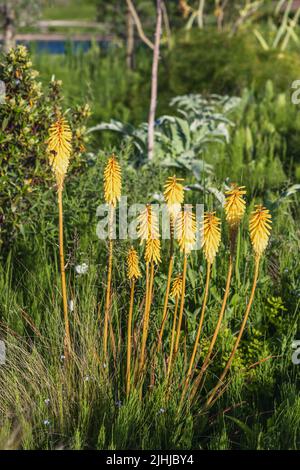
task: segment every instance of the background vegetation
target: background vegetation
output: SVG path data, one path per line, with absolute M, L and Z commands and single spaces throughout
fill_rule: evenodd
M 221 2 L 207 1 L 203 27 L 198 26 L 199 15 L 192 18 L 199 2 L 167 2 L 171 31 L 169 39 L 164 29 L 159 67 L 156 152 L 155 159 L 149 164 L 145 150 L 145 123 L 148 119 L 152 53 L 136 36 L 134 67 L 129 69 L 126 63 L 125 9 L 117 2 L 79 2 L 50 2 L 42 11 L 42 19 L 94 19 L 96 12 L 115 38 L 108 43 L 95 41 L 87 52 L 75 50 L 70 40 L 65 55 L 42 53 L 32 43 L 29 57 L 22 49 L 1 57 L 0 77 L 7 85 L 8 102 L 0 106 L 0 201 L 0 334 L 7 346 L 7 362 L 0 366 L 0 448 L 132 449 L 137 448 L 184 449 L 300 449 L 299 366 L 292 363 L 293 341 L 300 339 L 299 324 L 300 280 L 299 240 L 300 126 L 299 107 L 291 102 L 292 83 L 300 77 L 300 66 L 297 22 L 288 40 L 284 42 L 297 10 L 277 11 L 267 2 L 246 19 L 236 7 L 227 9 L 220 24 Z M 107 246 L 96 237 L 96 208 L 103 200 L 102 172 L 108 155 L 113 151 L 117 154 L 122 167 L 125 193 L 132 202 L 155 202 L 160 198 L 166 178 L 174 173 L 185 178 L 187 202 L 204 204 L 224 219 L 221 202 L 226 187 L 232 180 L 247 187 L 248 213 L 256 202 L 263 202 L 271 211 L 274 220 L 271 240 L 264 262 L 247 330 L 235 360 L 226 391 L 209 413 L 201 414 L 201 400 L 211 388 L 227 359 L 241 320 L 253 270 L 253 261 L 247 234 L 247 219 L 244 224 L 230 297 L 213 364 L 198 402 L 177 415 L 180 392 L 176 387 L 187 359 L 183 350 L 178 360 L 171 394 L 167 394 L 162 363 L 156 372 L 158 386 L 146 392 L 142 401 L 136 392 L 126 401 L 124 390 L 124 326 L 128 314 L 129 292 L 125 261 L 128 241 L 116 242 L 113 275 L 113 322 L 117 351 L 112 361 L 114 373 L 106 377 L 98 353 L 102 342 L 100 317 L 104 310 L 107 257 Z M 56 195 L 54 184 L 45 156 L 45 140 L 48 126 L 58 109 L 65 110 L 75 136 L 75 154 L 66 182 L 64 194 L 66 257 L 72 339 L 76 345 L 76 359 L 67 374 L 62 343 L 63 331 L 59 270 Z M 189 267 L 184 327 L 191 348 L 201 305 L 205 273 L 203 254 L 195 253 Z M 201 350 L 205 354 L 215 324 L 226 281 L 227 235 L 226 230 L 214 271 Z M 150 345 L 161 322 L 167 265 L 164 261 L 157 272 L 151 323 Z M 147 35 L 152 39 L 155 19 L 153 2 L 135 2 Z M 135 317 L 137 339 L 142 319 L 143 282 L 138 282 Z M 35 31 L 35 25 L 25 24 L 19 31 Z M 194 121 L 200 122 L 199 133 L 191 131 Z M 87 129 L 102 124 L 102 128 L 86 134 Z M 244 2 L 247 9 L 257 2 Z M 181 270 L 178 257 L 175 272 Z M 167 250 L 164 246 L 163 259 L 167 260 Z M 190 95 L 173 102 L 174 97 Z M 240 17 L 244 22 L 235 28 Z M 192 9 L 187 14 L 184 5 Z M 120 15 L 115 23 L 116 10 Z

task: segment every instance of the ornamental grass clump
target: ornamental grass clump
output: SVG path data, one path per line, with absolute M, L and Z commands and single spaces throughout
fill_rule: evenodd
M 130 392 L 131 382 L 131 354 L 132 326 L 132 322 L 134 299 L 135 283 L 137 279 L 141 277 L 141 274 L 139 266 L 139 260 L 138 255 L 135 249 L 131 247 L 128 253 L 127 258 L 127 276 L 129 281 L 131 285 L 130 292 L 130 302 L 128 318 L 127 329 L 127 349 L 126 386 L 126 395 L 128 396 Z
M 60 259 L 61 281 L 65 329 L 65 337 L 64 341 L 65 355 L 68 356 L 71 351 L 71 342 L 68 312 L 68 308 L 66 282 L 64 252 L 63 221 L 63 203 L 62 196 L 65 177 L 67 173 L 72 147 L 71 143 L 72 135 L 70 128 L 64 117 L 59 116 L 56 122 L 52 124 L 49 130 L 49 138 L 47 142 L 48 148 L 49 160 L 51 167 L 56 179 L 58 200 L 59 218 L 59 249 Z
M 250 296 L 246 308 L 242 323 L 233 348 L 223 372 L 220 377 L 217 384 L 210 394 L 205 406 L 208 406 L 212 403 L 220 387 L 224 384 L 224 380 L 231 366 L 235 354 L 237 350 L 243 334 L 249 315 L 254 298 L 259 272 L 259 268 L 260 260 L 268 244 L 271 231 L 271 223 L 272 225 L 271 215 L 267 209 L 261 205 L 257 205 L 255 209 L 250 216 L 249 225 L 250 238 L 255 256 L 255 263 L 254 276 Z
M 107 283 L 105 307 L 103 340 L 103 353 L 105 358 L 107 356 L 108 340 L 108 324 L 110 320 L 111 300 L 111 283 L 112 273 L 113 251 L 113 225 L 115 210 L 118 201 L 120 200 L 122 183 L 120 166 L 114 154 L 109 157 L 109 158 L 104 171 L 104 198 L 109 207 L 109 249 L 108 266 Z

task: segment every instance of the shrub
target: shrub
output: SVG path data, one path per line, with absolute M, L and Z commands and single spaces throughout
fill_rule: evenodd
M 33 201 L 34 193 L 41 188 L 51 176 L 45 150 L 45 142 L 47 138 L 49 126 L 55 115 L 62 112 L 61 82 L 52 80 L 45 91 L 37 80 L 38 72 L 34 70 L 26 48 L 23 46 L 19 46 L 0 58 L 0 78 L 5 86 L 5 94 L 3 102 L 0 106 L 0 153 L 1 163 L 0 186 L 0 244 L 5 244 L 19 232 L 23 230 L 23 225 L 26 220 L 25 211 Z M 84 123 L 89 114 L 89 109 L 85 106 L 78 106 L 70 111 L 68 118 L 73 130 L 73 167 L 80 167 L 80 152 L 84 150 L 85 130 Z

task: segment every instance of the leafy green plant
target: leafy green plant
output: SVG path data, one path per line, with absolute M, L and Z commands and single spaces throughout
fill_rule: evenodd
M 157 118 L 155 125 L 155 161 L 167 165 L 169 160 L 174 163 L 178 158 L 181 163 L 186 162 L 186 166 L 195 162 L 203 152 L 204 148 L 210 143 L 221 142 L 228 142 L 230 138 L 229 129 L 234 124 L 226 115 L 239 104 L 239 99 L 215 95 L 205 98 L 200 95 L 187 95 L 174 98 L 170 103 L 181 117 L 166 115 Z M 125 140 L 130 142 L 135 150 L 135 163 L 139 165 L 147 161 L 147 133 L 148 127 L 147 123 L 142 123 L 136 129 L 133 125 L 123 123 L 112 119 L 109 123 L 102 123 L 90 128 L 88 132 L 103 131 L 113 131 L 122 135 Z
M 42 89 L 41 83 L 37 81 L 38 72 L 34 70 L 27 49 L 23 46 L 19 46 L 2 56 L 0 62 L 0 78 L 5 86 L 5 94 L 3 102 L 0 106 L 0 153 L 1 159 L 0 182 L 0 244 L 8 242 L 19 232 L 23 232 L 23 225 L 26 221 L 27 217 L 25 212 L 33 201 L 35 192 L 45 187 L 50 176 L 50 169 L 47 161 L 46 150 L 46 141 L 50 125 L 57 112 L 62 109 L 61 82 L 54 80 L 50 82 L 47 91 Z M 69 118 L 74 133 L 73 146 L 73 169 L 80 166 L 81 153 L 84 149 L 85 138 L 85 123 L 89 113 L 88 107 L 77 106 L 69 112 Z

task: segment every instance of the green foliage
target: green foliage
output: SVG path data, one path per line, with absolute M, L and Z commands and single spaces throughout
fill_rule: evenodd
M 40 14 L 43 6 L 45 5 L 45 0 L 18 0 L 8 1 L 0 0 L 0 17 L 5 14 L 5 10 L 6 6 L 7 6 L 14 11 L 14 19 L 17 24 L 24 26 L 24 24 L 32 23 Z
M 146 119 L 148 112 L 146 104 L 150 93 L 149 82 L 144 82 L 143 77 L 150 75 L 151 65 L 143 49 L 137 58 L 138 68 L 134 71 L 128 71 L 126 67 L 124 51 L 115 44 L 99 47 L 95 42 L 87 53 L 80 51 L 75 52 L 69 42 L 66 55 L 59 55 L 37 54 L 33 52 L 33 61 L 35 66 L 40 72 L 42 82 L 46 85 L 52 76 L 58 77 L 64 82 L 64 99 L 68 106 L 88 102 L 93 109 L 92 122 L 96 123 L 109 120 L 112 118 L 136 124 Z M 97 139 L 96 146 L 110 144 L 112 139 Z M 141 101 L 141 91 L 145 99 Z
M 6 341 L 8 353 L 6 366 L 0 368 L 0 448 L 77 449 L 91 448 L 102 449 L 295 449 L 299 448 L 299 368 L 291 363 L 291 345 L 299 332 L 299 275 L 299 223 L 298 184 L 285 185 L 285 181 L 294 176 L 294 162 L 298 161 L 297 130 L 300 126 L 296 108 L 291 106 L 287 95 L 278 93 L 269 81 L 259 93 L 245 91 L 240 102 L 227 117 L 224 108 L 229 100 L 221 98 L 214 109 L 203 112 L 203 96 L 198 95 L 200 84 L 192 90 L 193 94 L 175 98 L 182 114 L 163 119 L 165 152 L 177 158 L 177 175 L 186 177 L 186 183 L 198 191 L 186 191 L 186 201 L 195 204 L 203 201 L 207 209 L 221 209 L 225 179 L 246 183 L 248 212 L 261 199 L 272 209 L 273 223 L 272 238 L 260 270 L 260 277 L 246 330 L 234 360 L 226 390 L 211 411 L 202 415 L 202 405 L 225 364 L 233 347 L 248 297 L 253 270 L 253 258 L 247 234 L 247 219 L 243 222 L 228 303 L 211 364 L 196 403 L 178 415 L 179 389 L 192 347 L 202 303 L 205 271 L 202 251 L 193 253 L 189 261 L 183 327 L 186 333 L 186 345 L 179 351 L 173 375 L 167 388 L 164 380 L 169 341 L 164 341 L 162 354 L 155 370 L 155 387 L 145 387 L 141 401 L 137 390 L 127 400 L 123 389 L 125 344 L 124 325 L 128 311 L 129 287 L 125 271 L 125 256 L 128 241 L 117 241 L 114 245 L 112 328 L 116 336 L 117 360 L 111 362 L 111 373 L 106 375 L 98 352 L 101 347 L 103 310 L 105 291 L 106 244 L 96 237 L 96 208 L 103 200 L 102 172 L 106 161 L 106 152 L 98 150 L 100 139 L 94 141 L 95 152 L 88 152 L 84 166 L 80 157 L 85 133 L 84 122 L 89 108 L 81 108 L 80 103 L 85 97 L 85 83 L 91 83 L 90 102 L 99 101 L 96 107 L 99 121 L 114 118 L 131 122 L 133 115 L 137 122 L 144 120 L 148 110 L 142 90 L 148 90 L 149 83 L 141 83 L 140 71 L 125 76 L 125 68 L 119 64 L 122 54 L 104 55 L 96 48 L 87 55 L 69 56 L 58 59 L 42 57 L 40 63 L 47 71 L 45 82 L 50 78 L 52 65 L 58 78 L 61 70 L 67 82 L 67 103 L 75 108 L 66 115 L 72 124 L 76 152 L 64 192 L 66 270 L 69 296 L 74 308 L 69 314 L 76 358 L 66 370 L 63 357 L 63 323 L 59 290 L 56 191 L 48 187 L 51 175 L 44 151 L 48 127 L 57 110 L 63 107 L 59 83 L 52 81 L 46 93 L 37 83 L 27 56 L 12 60 L 10 56 L 2 59 L 1 73 L 8 85 L 8 102 L 0 106 L 0 115 L 7 131 L 0 133 L 0 153 L 6 173 L 1 179 L 1 208 L 5 208 L 6 221 L 13 226 L 23 220 L 22 237 L 14 238 L 10 251 L 3 254 L 0 269 L 0 337 Z M 135 168 L 131 163 L 134 151 L 133 141 L 108 149 L 117 153 L 122 166 L 123 194 L 128 195 L 128 203 L 160 200 L 164 181 L 171 171 L 155 162 Z M 221 225 L 225 233 L 212 273 L 211 286 L 200 344 L 198 368 L 207 351 L 217 320 L 225 285 L 228 253 L 226 225 Z M 160 326 L 169 248 L 165 245 L 162 254 L 163 262 L 156 271 L 149 340 L 153 341 Z M 199 147 L 191 127 L 196 119 L 208 136 L 222 124 L 229 125 L 221 140 L 214 134 L 213 141 Z M 138 280 L 136 288 L 134 338 L 139 338 L 145 288 L 143 280 Z M 179 160 L 187 148 L 197 153 L 195 161 Z M 88 264 L 88 273 L 79 275 L 75 267 L 84 262 Z M 181 270 L 181 258 L 176 247 L 174 272 Z M 27 178 L 28 192 L 17 197 Z M 17 202 L 15 214 L 9 209 L 15 197 Z M 22 72 L 22 81 L 15 83 L 17 70 Z M 172 323 L 169 318 L 165 332 L 167 339 Z M 170 314 L 174 305 L 170 302 Z
M 232 36 L 225 32 L 221 33 L 208 29 L 204 30 L 194 30 L 179 33 L 177 38 L 176 45 L 167 56 L 168 70 L 161 70 L 161 85 L 162 89 L 167 87 L 173 96 L 189 93 L 213 93 L 217 91 L 220 94 L 240 94 L 244 87 L 253 86 L 257 90 L 261 90 L 267 80 L 273 80 L 277 91 L 285 91 L 289 89 L 292 82 L 300 76 L 300 62 L 298 52 L 262 51 L 256 43 L 254 38 L 248 33 L 242 33 Z
M 275 329 L 277 334 L 282 334 L 283 330 L 286 330 L 287 326 L 287 321 L 285 316 L 286 316 L 287 309 L 284 305 L 281 297 L 270 296 L 267 299 L 266 307 L 264 312 L 265 318 L 265 329 L 266 327 L 270 328 L 271 326 Z
M 118 351 L 118 361 L 107 381 L 103 379 L 103 368 L 95 353 L 101 346 L 102 337 L 98 314 L 102 315 L 104 297 L 103 268 L 106 264 L 106 244 L 96 238 L 96 208 L 103 200 L 102 173 L 106 158 L 103 152 L 89 160 L 84 175 L 72 171 L 64 192 L 67 274 L 70 297 L 75 305 L 70 320 L 76 346 L 76 358 L 68 375 L 61 356 L 63 351 L 63 325 L 60 296 L 56 295 L 59 285 L 55 193 L 51 190 L 36 194 L 36 205 L 26 213 L 31 223 L 26 225 L 24 238 L 15 240 L 10 255 L 2 262 L 0 270 L 0 293 L 1 319 L 9 352 L 7 365 L 0 369 L 1 400 L 0 447 L 52 449 L 56 448 L 139 449 L 247 448 L 294 447 L 297 440 L 298 404 L 288 387 L 280 387 L 282 383 L 292 386 L 298 373 L 287 355 L 264 362 L 249 371 L 248 366 L 271 355 L 275 357 L 282 355 L 282 342 L 288 348 L 295 334 L 291 319 L 293 315 L 291 290 L 298 280 L 299 260 L 289 256 L 289 250 L 297 250 L 296 228 L 291 215 L 294 204 L 280 205 L 280 211 L 288 211 L 288 215 L 274 220 L 274 233 L 284 234 L 289 222 L 291 240 L 279 247 L 283 263 L 290 271 L 280 276 L 278 289 L 284 292 L 280 295 L 271 294 L 273 286 L 264 266 L 246 332 L 234 361 L 229 385 L 225 393 L 209 415 L 201 415 L 201 401 L 178 417 L 178 402 L 180 398 L 177 384 L 181 382 L 185 351 L 180 351 L 168 398 L 163 384 L 164 360 L 156 368 L 156 386 L 147 392 L 143 401 L 136 392 L 127 400 L 123 391 L 124 341 L 123 323 L 126 319 L 130 289 L 126 277 L 124 260 L 128 241 L 115 242 L 113 286 L 114 298 L 112 316 Z M 204 399 L 229 356 L 244 310 L 248 287 L 247 279 L 251 278 L 253 262 L 244 239 L 240 262 L 241 288 L 234 278 L 223 329 L 218 339 L 213 363 L 209 370 L 200 398 Z M 135 169 L 127 163 L 131 154 L 120 152 L 125 193 L 129 195 L 129 203 L 150 201 L 154 192 L 159 192 L 169 171 L 153 165 Z M 191 352 L 203 294 L 203 258 L 201 252 L 192 254 L 188 275 L 184 328 L 187 328 L 187 354 Z M 226 276 L 225 258 L 228 254 L 226 246 L 222 245 L 211 283 L 212 287 L 199 352 L 199 365 L 207 350 L 217 319 Z M 151 325 L 152 334 L 160 324 L 167 266 L 165 261 L 156 274 Z M 275 333 L 268 319 L 283 315 L 285 328 Z M 146 292 L 141 279 L 137 284 L 136 305 L 140 305 Z M 236 420 L 216 420 L 216 412 L 223 416 L 225 408 Z M 88 262 L 88 273 L 79 275 L 76 271 L 76 265 Z M 137 307 L 134 322 L 137 334 L 142 316 Z M 190 202 L 198 202 L 199 193 L 189 192 Z M 175 269 L 180 270 L 181 260 L 176 250 Z M 281 412 L 289 431 L 279 424 Z M 244 422 L 248 428 L 240 429 L 239 422 Z M 168 260 L 168 252 L 163 251 L 163 260 Z M 166 327 L 167 336 L 171 327 L 171 320 Z M 164 350 L 167 355 L 168 344 L 164 341 Z M 212 201 L 207 199 L 206 204 L 213 208 Z M 233 402 L 239 404 L 236 410 L 232 407 Z M 263 325 L 269 326 L 264 332 Z
M 62 112 L 61 82 L 53 80 L 49 83 L 46 92 L 42 88 L 41 83 L 37 81 L 38 73 L 32 67 L 32 63 L 25 47 L 20 46 L 1 57 L 0 70 L 0 78 L 5 86 L 5 94 L 3 102 L 0 106 L 0 119 L 1 123 L 0 140 L 1 171 L 0 176 L 0 211 L 1 221 L 0 244 L 13 238 L 18 231 L 24 232 L 23 226 L 27 218 L 26 211 L 33 202 L 35 190 L 45 188 L 49 184 L 51 173 L 46 156 L 46 143 L 49 127 L 57 114 Z M 78 105 L 69 112 L 68 116 L 73 132 L 73 166 L 78 167 L 80 159 L 80 152 L 84 151 L 85 129 L 85 122 L 90 113 L 88 107 Z
M 238 98 L 221 97 L 217 95 L 212 96 L 206 99 L 199 95 L 178 96 L 172 100 L 170 105 L 176 108 L 176 113 L 184 117 L 164 115 L 155 120 L 155 153 L 154 158 L 156 163 L 161 163 L 165 166 L 189 167 L 197 165 L 200 156 L 208 144 L 216 142 L 229 142 L 229 127 L 234 125 L 225 115 L 239 103 Z M 147 161 L 148 123 L 141 123 L 137 129 L 129 124 L 124 124 L 120 121 L 112 120 L 108 123 L 101 123 L 89 129 L 89 132 L 102 131 L 113 131 L 119 133 L 135 150 L 133 157 L 135 165 L 139 165 Z M 209 170 L 208 164 L 205 169 Z

